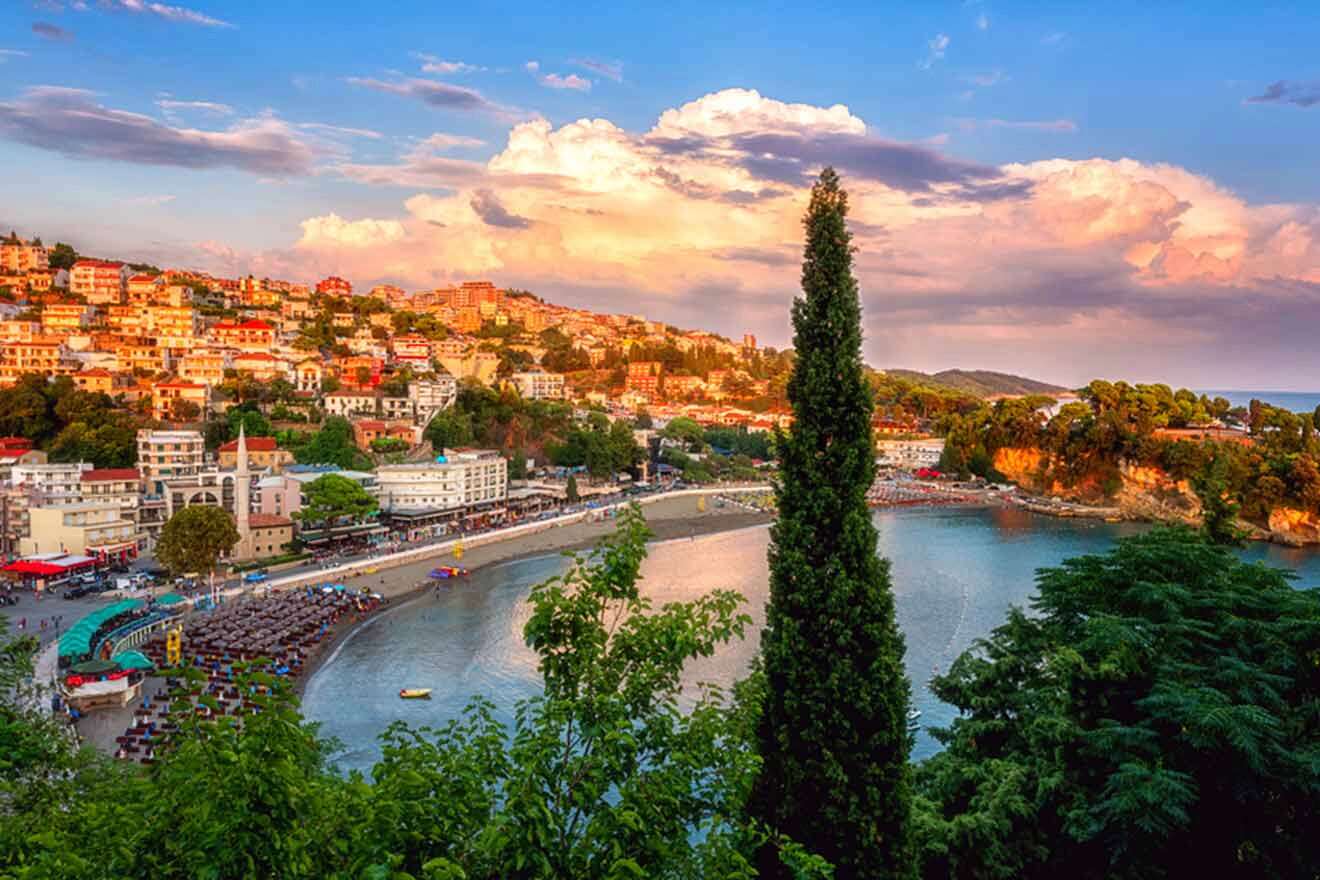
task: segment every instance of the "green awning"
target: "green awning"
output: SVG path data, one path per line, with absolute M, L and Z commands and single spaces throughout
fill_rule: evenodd
M 174 605 L 186 601 L 184 597 L 176 593 L 170 593 L 156 599 L 156 605 Z
M 143 607 L 144 603 L 140 600 L 133 599 L 119 601 L 92 612 L 74 623 L 67 632 L 59 638 L 59 656 L 63 658 L 68 657 L 78 657 L 89 653 L 91 649 L 91 640 L 106 622 L 119 615 Z
M 76 664 L 71 667 L 71 671 L 77 674 L 84 675 L 96 675 L 111 672 L 117 670 L 117 663 L 105 660 L 89 660 Z
M 114 656 L 113 660 L 123 669 L 151 670 L 155 668 L 155 664 L 141 652 L 136 650 L 128 650 L 120 652 Z

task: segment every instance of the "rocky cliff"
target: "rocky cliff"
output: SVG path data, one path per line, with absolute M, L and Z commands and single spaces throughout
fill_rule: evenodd
M 1068 487 L 1049 477 L 1050 461 L 1040 450 L 1025 448 L 1002 448 L 994 456 L 994 467 L 1012 482 L 1034 493 L 1083 504 L 1116 506 L 1125 518 L 1182 523 L 1195 526 L 1200 524 L 1201 504 L 1187 480 L 1175 480 L 1160 468 L 1123 464 L 1119 468 L 1120 485 L 1118 491 L 1106 498 L 1094 482 Z M 1308 511 L 1285 507 L 1272 510 L 1266 529 L 1243 522 L 1239 525 L 1249 537 L 1291 545 L 1320 544 L 1320 516 Z

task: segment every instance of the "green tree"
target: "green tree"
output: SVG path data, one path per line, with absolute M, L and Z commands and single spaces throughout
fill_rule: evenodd
M 341 416 L 330 416 L 325 420 L 320 429 L 295 451 L 295 459 L 302 464 L 327 464 L 347 469 L 370 470 L 372 466 L 370 459 L 355 445 L 351 423 Z
M 777 493 L 779 517 L 772 529 L 769 602 L 761 646 L 767 692 L 758 734 L 762 765 L 750 803 L 753 815 L 793 840 L 805 842 L 834 866 L 838 878 L 909 878 L 913 872 L 908 720 L 909 686 L 903 665 L 904 643 L 897 626 L 887 563 L 877 555 L 877 538 L 865 496 L 873 480 L 872 399 L 862 371 L 860 305 L 852 268 L 852 244 L 846 224 L 847 198 L 833 169 L 826 168 L 813 188 L 805 220 L 806 242 L 802 276 L 803 295 L 793 302 L 792 317 L 797 358 L 787 389 L 795 419 L 790 436 L 776 442 L 781 470 Z M 766 847 L 758 863 L 764 877 L 789 876 L 775 852 Z
M 79 258 L 79 256 L 72 246 L 62 242 L 58 242 L 49 250 L 48 261 L 51 269 L 70 269 Z
M 213 575 L 221 556 L 230 552 L 240 539 L 233 518 L 222 508 L 200 505 L 193 505 L 182 509 L 173 514 L 163 527 L 154 552 L 156 559 L 176 575 L 197 572 Z
M 379 506 L 377 500 L 356 481 L 334 474 L 324 474 L 305 486 L 302 491 L 304 499 L 301 509 L 294 514 L 295 518 L 308 523 L 319 523 L 347 518 L 359 521 L 376 512 Z
M 1075 558 L 1039 573 L 1030 612 L 1019 609 L 931 684 L 936 695 L 959 710 L 950 729 L 935 732 L 946 749 L 918 766 L 918 817 L 925 877 L 1120 880 L 1212 877 L 1295 878 L 1320 876 L 1315 756 L 1320 752 L 1315 710 L 1320 694 L 1320 594 L 1291 588 L 1285 572 L 1246 562 L 1185 528 L 1163 529 L 1122 541 L 1108 554 Z
M 1243 536 L 1236 524 L 1240 506 L 1231 493 L 1227 477 L 1227 460 L 1222 456 L 1214 455 L 1202 471 L 1193 477 L 1192 486 L 1200 501 L 1202 510 L 1202 531 L 1206 538 L 1215 544 L 1238 545 L 1243 542 Z
M 527 478 L 527 457 L 522 449 L 516 449 L 510 459 L 508 467 L 508 478 L 511 480 L 523 480 Z
M 664 438 L 684 443 L 691 449 L 700 449 L 704 442 L 705 433 L 701 425 L 694 420 L 686 417 L 677 417 L 670 420 L 662 430 L 661 434 Z
M 434 450 L 438 453 L 447 448 L 457 448 L 471 444 L 474 439 L 472 421 L 468 414 L 455 408 L 450 408 L 436 414 L 424 430 L 424 439 L 430 442 Z
M 580 498 L 576 477 L 574 474 L 570 474 L 567 480 L 565 490 L 565 500 L 570 504 L 574 504 L 578 502 Z
M 170 402 L 170 416 L 172 421 L 179 422 L 189 422 L 198 418 L 201 414 L 201 409 L 199 405 L 192 401 L 180 398 L 176 398 Z

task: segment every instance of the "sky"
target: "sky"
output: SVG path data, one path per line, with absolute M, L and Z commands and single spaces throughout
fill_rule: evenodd
M 8 0 L 0 18 L 0 228 L 72 243 L 81 253 L 307 282 L 338 273 L 362 290 L 383 282 L 420 290 L 476 277 L 531 290 L 557 303 L 632 314 L 784 347 L 792 341 L 787 312 L 800 282 L 801 220 L 814 174 L 832 164 L 848 189 L 869 362 L 876 367 L 999 369 L 1072 385 L 1100 376 L 1201 388 L 1320 389 L 1320 19 L 1312 4 L 947 2 L 820 4 L 448 4 L 399 0 L 379 7 L 345 2 Z

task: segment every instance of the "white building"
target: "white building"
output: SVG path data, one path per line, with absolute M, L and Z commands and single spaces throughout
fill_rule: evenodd
M 877 442 L 877 464 L 909 470 L 924 468 L 932 468 L 938 465 L 944 449 L 944 440 L 940 437 L 926 439 L 892 440 L 881 440 Z
M 452 451 L 432 462 L 380 466 L 377 473 L 381 511 L 388 513 L 452 510 L 504 500 L 507 493 L 507 461 L 495 450 Z
M 13 541 L 29 537 L 29 511 L 34 508 L 79 503 L 82 499 L 82 475 L 92 470 L 92 463 L 77 462 L 49 464 L 15 464 L 11 470 L 10 483 L 6 489 L 3 510 L 3 526 L 5 540 L 13 547 Z
M 431 380 L 418 380 L 409 384 L 409 396 L 414 402 L 417 419 L 422 422 L 427 422 L 435 414 L 453 405 L 457 398 L 457 380 L 450 374 L 440 374 Z
M 203 468 L 205 452 L 203 436 L 199 431 L 179 431 L 140 429 L 137 433 L 138 465 L 142 472 L 144 480 L 148 482 L 198 474 Z
M 371 391 L 360 391 L 340 390 L 326 393 L 323 399 L 324 408 L 327 415 L 341 416 L 346 418 L 364 415 L 375 416 L 377 412 L 378 393 Z
M 561 400 L 564 396 L 565 381 L 563 374 L 541 371 L 516 372 L 510 376 L 510 382 L 524 399 L 547 400 Z

